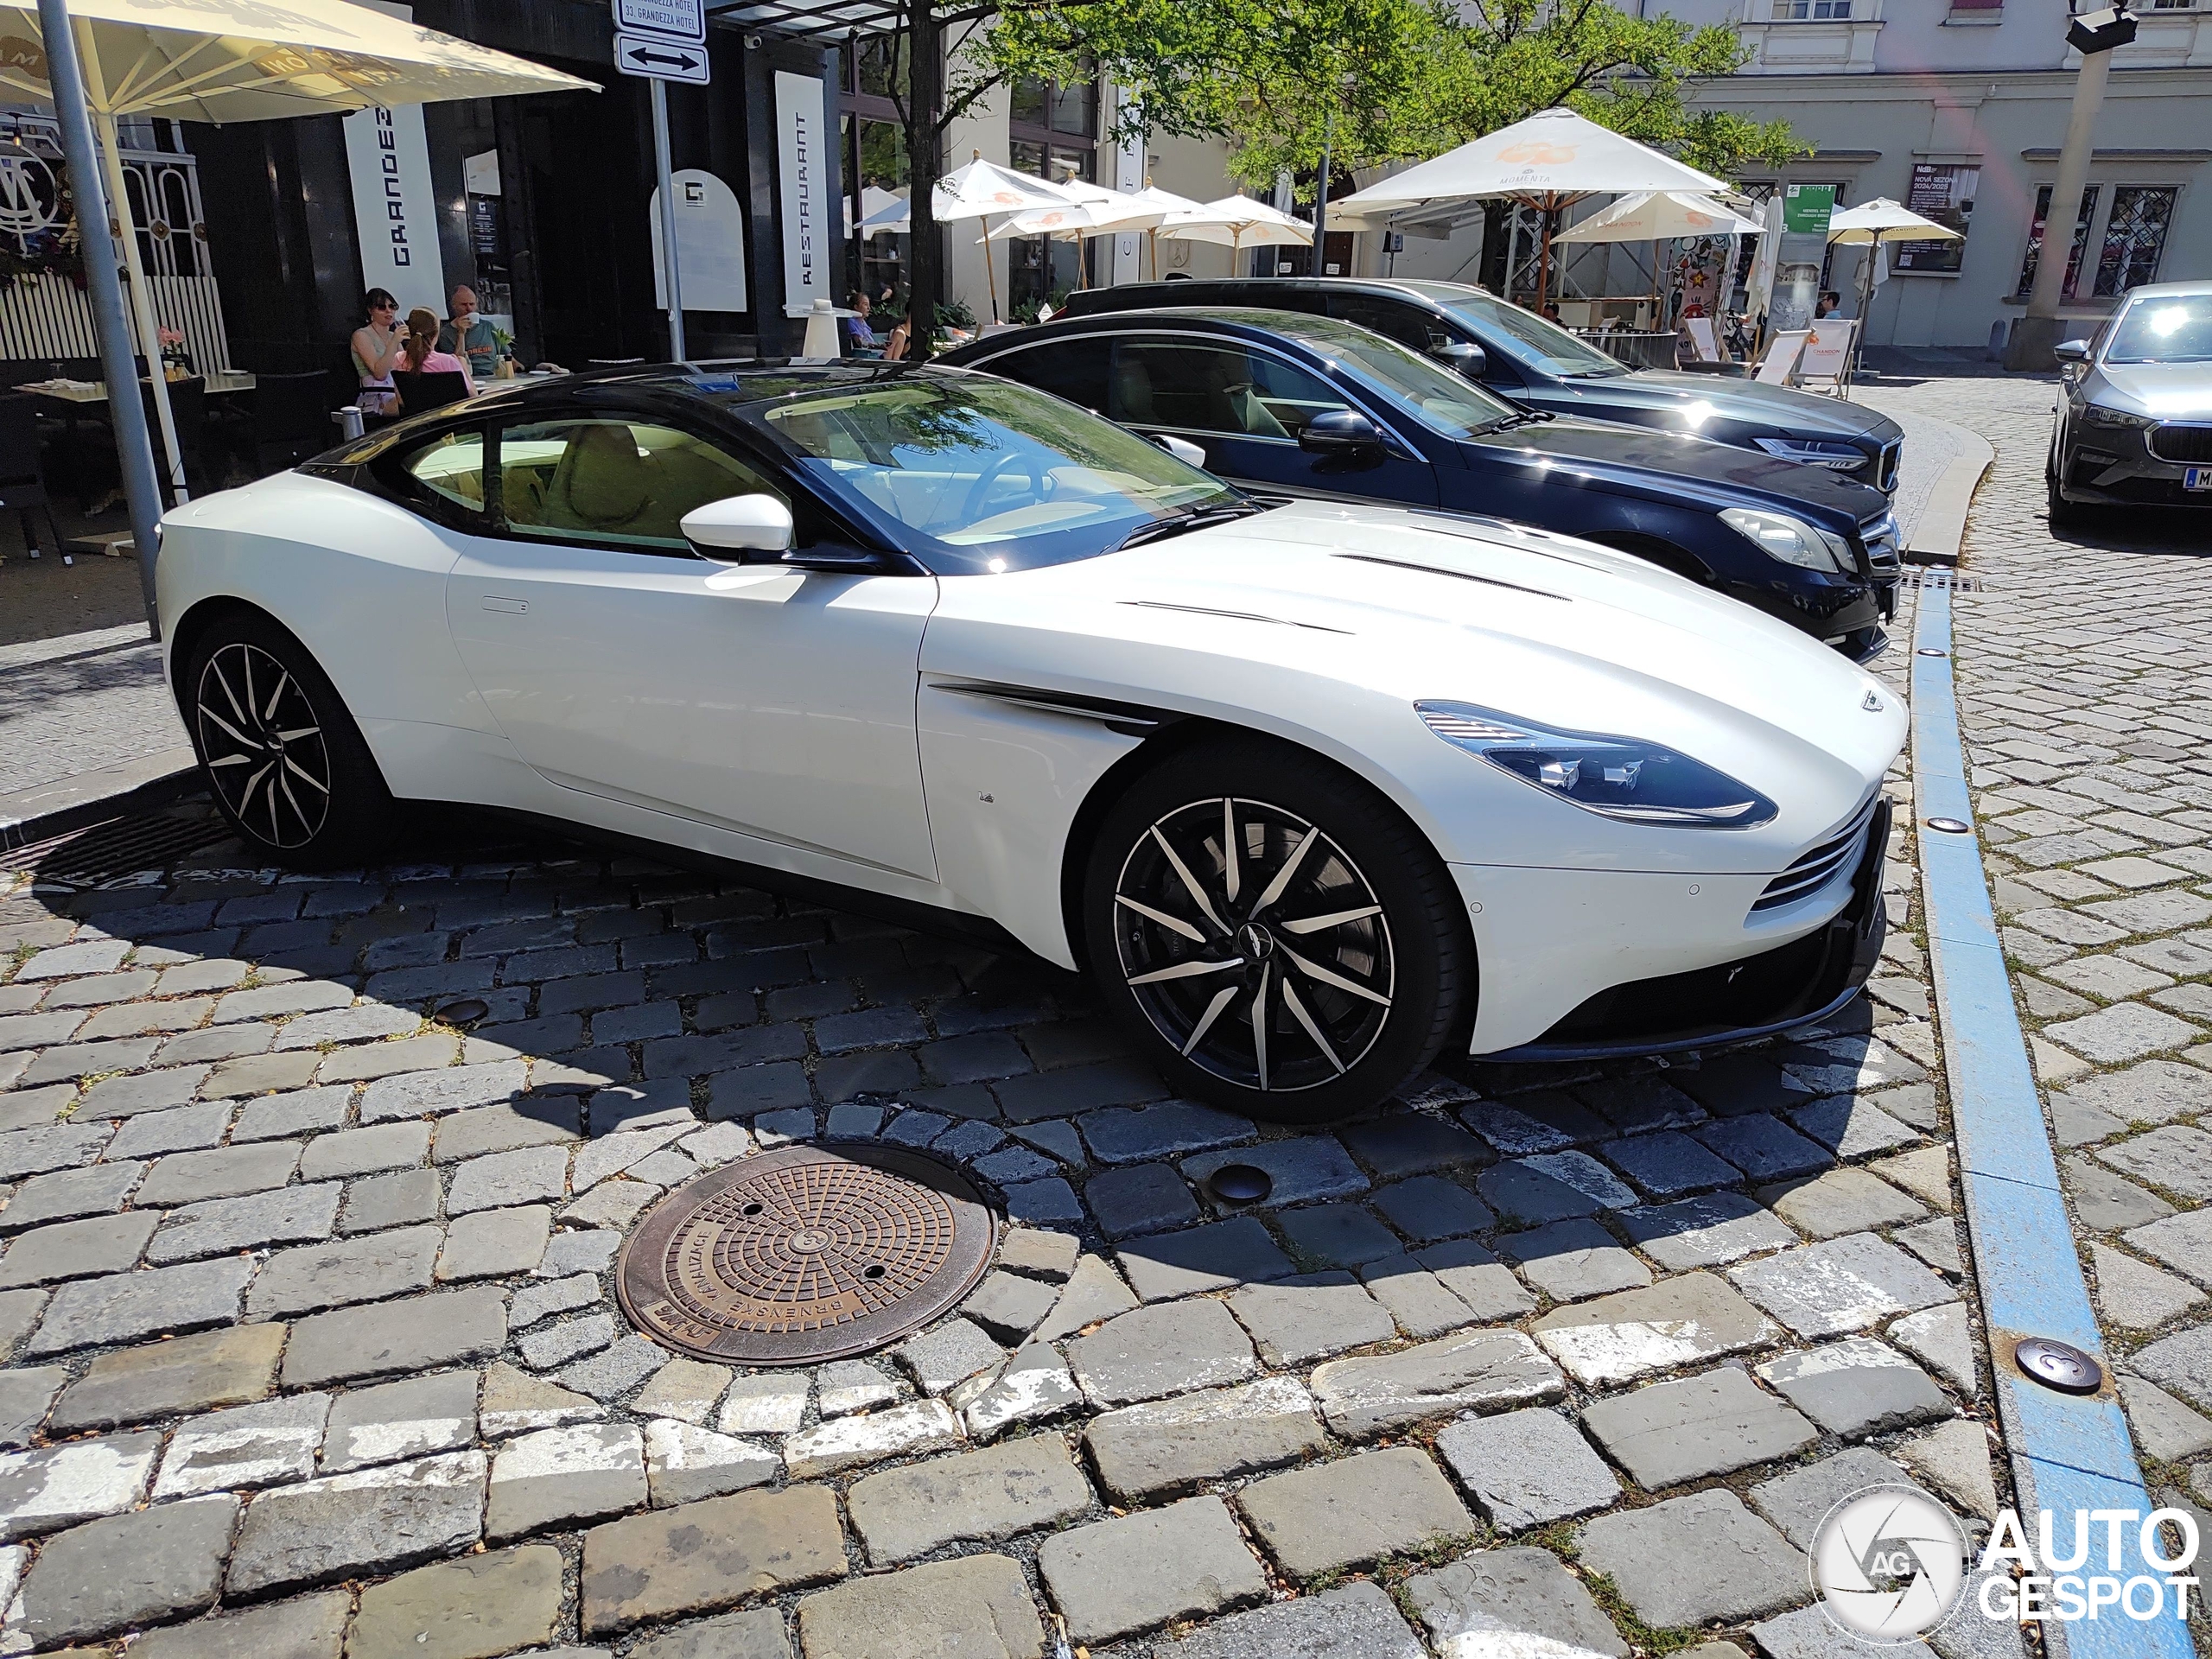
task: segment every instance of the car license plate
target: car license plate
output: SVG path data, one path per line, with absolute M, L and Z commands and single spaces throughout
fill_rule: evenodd
M 2183 487 L 2186 492 L 2212 492 L 2212 467 L 2190 467 L 2184 470 Z

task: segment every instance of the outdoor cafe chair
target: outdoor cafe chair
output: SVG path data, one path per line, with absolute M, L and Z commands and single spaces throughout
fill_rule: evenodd
M 320 370 L 282 375 L 257 374 L 251 400 L 252 458 L 256 476 L 264 476 L 289 468 L 330 447 L 336 433 L 330 417 L 328 377 Z
M 403 415 L 413 415 L 466 400 L 469 394 L 467 376 L 457 370 L 424 372 L 395 370 L 391 377 Z

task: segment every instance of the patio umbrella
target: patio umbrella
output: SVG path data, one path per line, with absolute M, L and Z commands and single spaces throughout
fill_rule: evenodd
M 1961 232 L 1910 211 L 1891 199 L 1878 198 L 1856 207 L 1835 211 L 1831 216 L 1827 238 L 1830 243 L 1869 247 L 1869 255 L 1862 260 L 1858 285 L 1859 324 L 1854 351 L 1854 363 L 1864 349 L 1867 315 L 1876 277 L 1879 245 L 1904 241 L 1961 239 Z
M 1673 239 L 1757 234 L 1763 227 L 1714 198 L 1689 192 L 1643 192 L 1626 196 L 1554 238 L 1554 242 L 1591 243 L 1649 240 L 1655 245 L 1651 276 L 1651 305 L 1656 315 L 1660 313 L 1663 243 Z
M 969 163 L 938 181 L 931 195 L 934 220 L 941 224 L 1040 209 L 1066 208 L 1073 201 L 1068 192 L 1042 178 L 1016 172 L 982 159 L 977 150 Z M 995 323 L 1000 320 L 995 266 L 987 252 L 985 261 Z
M 129 212 L 116 125 L 118 118 L 137 114 L 217 124 L 351 111 L 370 107 L 565 90 L 597 90 L 594 84 L 343 0 L 69 0 L 86 96 L 103 150 L 108 193 L 120 230 L 140 350 L 147 360 L 174 488 L 184 499 L 184 472 L 160 361 L 157 325 Z M 0 85 L 34 102 L 51 104 L 45 49 L 35 0 L 0 0 Z
M 1313 226 L 1284 213 L 1268 203 L 1236 194 L 1199 206 L 1196 210 L 1168 214 L 1157 227 L 1157 234 L 1173 239 L 1198 241 L 1227 245 L 1238 253 L 1247 248 L 1271 245 L 1313 245 Z
M 988 239 L 1002 240 L 1039 235 L 1077 241 L 1097 236 L 1154 230 L 1171 214 L 1197 210 L 1201 205 L 1162 191 L 1116 192 L 1079 180 L 1063 181 L 1059 188 L 1075 198 L 1073 205 L 1065 208 L 1034 209 L 1011 216 L 988 233 Z
M 1507 197 L 1542 212 L 1546 231 L 1540 260 L 1538 309 L 1547 300 L 1552 219 L 1558 212 L 1592 194 L 1684 191 L 1706 194 L 1726 190 L 1724 182 L 1561 107 L 1548 109 L 1354 193 L 1332 208 L 1372 221 L 1482 198 Z

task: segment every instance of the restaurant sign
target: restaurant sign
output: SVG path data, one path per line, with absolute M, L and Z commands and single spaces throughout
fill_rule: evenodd
M 830 212 L 836 191 L 831 136 L 826 133 L 823 84 L 819 79 L 777 70 L 774 78 L 785 312 L 794 316 L 810 310 L 817 298 L 836 302 L 836 257 L 830 241 Z
M 358 232 L 364 288 L 385 288 L 398 300 L 402 313 L 416 306 L 428 306 L 442 317 L 447 306 L 436 215 L 421 105 L 410 104 L 391 109 L 372 107 L 345 117 L 343 122 Z

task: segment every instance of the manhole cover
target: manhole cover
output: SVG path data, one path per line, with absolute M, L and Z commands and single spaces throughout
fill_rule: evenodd
M 995 1243 L 993 1219 L 971 1185 L 951 1167 L 925 1155 L 888 1147 L 793 1147 L 753 1157 L 685 1184 L 657 1204 L 622 1248 L 617 1291 L 631 1321 L 659 1341 L 703 1358 L 766 1365 L 809 1363 L 880 1349 L 930 1321 L 967 1293 L 982 1275 Z

